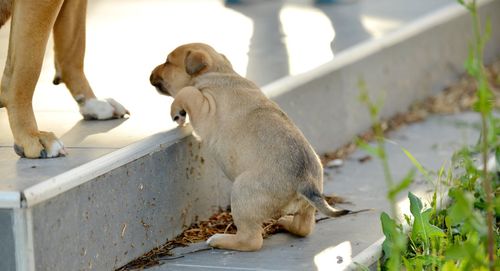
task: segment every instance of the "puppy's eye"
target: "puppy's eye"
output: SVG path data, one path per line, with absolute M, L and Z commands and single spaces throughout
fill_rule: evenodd
M 182 110 L 178 113 L 183 117 L 187 116 L 186 115 L 186 111 L 184 110 Z
M 175 121 L 177 121 L 179 118 L 179 116 L 176 116 L 172 119 Z

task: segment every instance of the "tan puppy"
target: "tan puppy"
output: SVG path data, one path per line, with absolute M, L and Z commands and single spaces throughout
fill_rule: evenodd
M 194 131 L 213 154 L 228 178 L 234 182 L 231 195 L 231 206 L 233 218 L 238 230 L 236 234 L 216 234 L 207 241 L 210 246 L 221 248 L 245 251 L 252 251 L 260 249 L 263 243 L 262 232 L 262 222 L 270 218 L 280 218 L 278 222 L 288 231 L 299 236 L 306 236 L 312 232 L 315 222 L 315 208 L 327 215 L 333 217 L 348 213 L 348 210 L 337 210 L 329 206 L 322 196 L 323 171 L 318 157 L 303 135 L 282 110 L 273 102 L 267 98 L 255 84 L 234 72 L 230 63 L 224 56 L 206 44 L 188 44 L 179 47 L 169 54 L 166 62 L 153 70 L 150 81 L 162 93 L 175 97 L 171 110 L 171 117 L 182 126 L 188 114 Z
M 85 47 L 85 25 L 87 0 L 0 0 L 0 27 L 12 15 L 8 54 L 0 90 L 0 107 L 6 107 L 10 125 L 14 138 L 14 149 L 21 157 L 36 158 L 50 158 L 65 154 L 64 146 L 53 133 L 38 130 L 32 106 L 32 99 L 36 83 L 40 74 L 43 58 L 50 32 L 53 28 L 56 75 L 53 84 L 65 83 L 80 108 L 81 113 L 85 119 L 106 119 L 123 117 L 128 112 L 123 106 L 112 99 L 98 100 L 92 90 L 83 71 Z

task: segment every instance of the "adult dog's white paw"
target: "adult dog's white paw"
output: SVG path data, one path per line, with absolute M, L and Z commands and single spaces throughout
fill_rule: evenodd
M 66 150 L 62 141 L 56 138 L 52 144 L 52 146 L 51 147 L 47 149 L 47 158 L 51 158 L 55 157 L 64 156 L 68 155 L 68 152 Z
M 109 98 L 104 100 L 100 100 L 92 98 L 85 101 L 80 107 L 80 112 L 86 120 L 105 120 L 115 118 L 121 118 L 126 115 L 130 115 L 129 111 L 122 105 L 113 99 Z

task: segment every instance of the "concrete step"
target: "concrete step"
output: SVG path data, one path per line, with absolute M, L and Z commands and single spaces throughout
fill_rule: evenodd
M 197 23 L 183 25 L 185 29 L 173 28 L 180 33 L 191 33 L 196 40 L 212 43 L 234 61 L 237 70 L 265 86 L 263 90 L 281 105 L 303 131 L 319 153 L 336 149 L 370 126 L 366 112 L 360 108 L 356 100 L 358 78 L 363 76 L 374 96 L 386 91 L 385 117 L 404 110 L 414 101 L 439 91 L 463 71 L 462 64 L 467 54 L 467 41 L 470 36 L 470 20 L 465 11 L 452 0 L 406 1 L 387 0 L 374 2 L 365 0 L 352 3 L 318 7 L 297 1 L 273 2 L 261 1 L 236 7 L 225 7 L 218 1 L 193 2 L 189 1 L 154 1 L 126 2 L 110 0 L 91 3 L 89 7 L 87 74 L 100 94 L 113 97 L 125 104 L 132 113 L 130 119 L 101 122 L 82 122 L 65 91 L 53 91 L 49 83 L 53 74 L 51 52 L 47 53 L 35 100 L 35 112 L 41 129 L 55 131 L 64 141 L 70 152 L 69 157 L 47 160 L 18 159 L 11 148 L 12 138 L 9 131 L 5 109 L 0 109 L 0 239 L 0 270 L 113 270 L 180 233 L 184 227 L 199 219 L 206 218 L 220 206 L 228 206 L 230 185 L 208 154 L 190 134 L 189 127 L 174 130 L 168 116 L 169 98 L 159 97 L 147 83 L 150 69 L 164 58 L 169 50 L 188 39 L 182 35 L 160 35 L 185 17 L 180 16 L 194 10 L 210 11 L 217 18 L 228 19 L 221 25 L 208 21 L 205 29 Z M 301 57 L 304 51 L 315 52 L 320 50 L 300 43 L 304 39 L 291 39 L 299 28 L 290 18 L 318 18 L 318 9 L 324 14 L 322 18 L 351 14 L 357 18 L 357 27 L 337 21 L 333 25 L 338 36 L 334 40 L 348 44 L 339 51 L 329 45 L 330 56 L 317 58 L 312 63 Z M 481 15 L 490 15 L 493 26 L 500 25 L 500 3 L 496 1 L 481 1 Z M 283 46 L 265 38 L 275 33 L 278 17 L 289 38 Z M 486 55 L 490 60 L 499 55 L 500 33 L 495 27 Z M 216 30 L 228 25 L 234 25 L 234 42 L 230 42 Z M 121 48 L 96 47 L 103 42 L 124 44 Z M 345 40 L 344 31 L 356 33 L 357 40 Z M 127 34 L 113 36 L 117 29 L 127 29 Z M 7 35 L 3 27 L 0 37 L 6 43 Z M 284 60 L 290 69 L 277 69 Z M 273 72 L 273 80 L 260 75 Z M 168 17 L 160 11 L 164 8 L 170 10 Z M 103 55 L 94 54 L 94 49 L 103 51 Z M 267 84 L 277 78 L 288 75 L 283 79 Z M 241 51 L 241 39 L 247 42 Z M 368 28 L 363 33 L 359 23 Z M 143 51 L 137 53 L 138 41 Z M 268 25 L 258 25 L 263 19 Z M 127 55 L 127 63 L 120 64 Z M 106 19 L 113 13 L 113 20 Z

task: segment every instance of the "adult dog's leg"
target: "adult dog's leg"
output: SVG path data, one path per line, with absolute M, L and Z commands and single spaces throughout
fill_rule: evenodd
M 35 119 L 32 106 L 32 99 L 36 83 L 39 77 L 47 41 L 52 27 L 63 0 L 40 0 L 36 1 L 26 0 L 19 0 L 14 2 L 7 60 L 2 80 L 0 98 L 0 103 L 7 108 L 9 122 L 15 141 L 15 149 L 18 154 L 29 158 L 55 157 L 65 153 L 62 145 L 52 133 L 39 131 Z
M 56 75 L 54 79 L 54 84 L 65 83 L 74 98 L 80 106 L 80 111 L 85 119 L 101 119 L 120 118 L 129 113 L 122 105 L 112 99 L 102 100 L 97 99 L 90 86 L 84 73 L 85 37 L 87 0 L 73 0 L 71 1 L 65 1 L 61 8 L 54 25 L 54 43 L 55 57 Z

